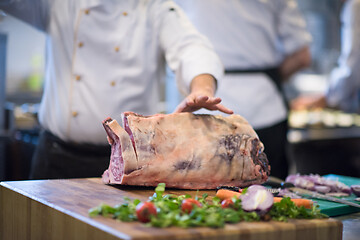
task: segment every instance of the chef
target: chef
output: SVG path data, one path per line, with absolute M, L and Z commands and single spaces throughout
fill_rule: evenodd
M 234 112 L 245 117 L 254 128 L 265 147 L 265 152 L 268 156 L 271 167 L 271 175 L 284 178 L 288 175 L 288 163 L 286 158 L 287 110 L 287 105 L 282 87 L 282 83 L 288 79 L 296 72 L 309 66 L 311 62 L 309 47 L 312 38 L 306 28 L 306 24 L 294 0 L 230 0 L 226 1 L 210 0 L 178 0 L 177 3 L 182 7 L 199 31 L 209 38 L 224 64 L 226 73 L 217 92 L 218 96 L 222 98 L 224 104 L 232 108 Z
M 178 107 L 176 111 L 192 111 L 202 108 L 217 110 L 231 114 L 231 110 L 220 104 L 221 99 L 214 97 L 218 79 L 222 78 L 223 66 L 208 40 L 197 32 L 180 8 L 173 1 L 161 0 L 152 1 L 138 0 L 120 1 L 116 0 L 0 0 L 2 9 L 18 18 L 23 20 L 47 34 L 46 56 L 47 60 L 44 91 L 39 112 L 39 122 L 44 130 L 40 133 L 39 143 L 35 152 L 31 172 L 31 179 L 52 178 L 99 177 L 109 164 L 110 150 L 101 121 L 108 117 L 120 120 L 122 111 L 131 111 L 148 116 L 158 112 L 159 93 L 159 84 L 164 79 L 166 62 L 175 73 L 179 90 L 188 95 Z
M 308 95 L 302 95 L 292 101 L 292 108 L 296 109 L 313 108 L 322 108 L 327 107 L 339 109 L 346 112 L 351 112 L 360 113 L 360 30 L 360 0 L 344 0 L 343 2 L 340 19 L 341 23 L 341 53 L 338 60 L 338 65 L 331 72 L 329 78 L 327 89 L 323 94 L 307 96 Z

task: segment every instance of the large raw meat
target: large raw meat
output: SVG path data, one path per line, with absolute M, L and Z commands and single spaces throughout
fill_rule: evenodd
M 219 186 L 235 186 L 244 187 L 253 184 L 261 184 L 267 180 L 270 170 L 267 158 L 263 151 L 264 147 L 253 129 L 244 118 L 238 115 L 230 115 L 226 117 L 210 115 L 198 115 L 189 113 L 160 114 L 151 116 L 143 116 L 127 111 L 123 116 L 123 129 L 117 121 L 109 118 L 103 121 L 103 125 L 108 135 L 108 139 L 112 147 L 109 169 L 105 171 L 102 177 L 103 182 L 110 184 L 149 186 L 155 186 L 163 181 L 167 187 L 187 189 L 213 189 Z

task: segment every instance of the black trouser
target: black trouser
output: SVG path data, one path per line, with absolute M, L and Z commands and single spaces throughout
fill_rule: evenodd
M 264 153 L 266 153 L 271 169 L 270 175 L 283 179 L 288 175 L 289 167 L 286 150 L 288 144 L 287 139 L 287 134 L 288 126 L 287 121 L 284 121 L 269 127 L 261 129 L 255 129 L 260 139 L 263 143 L 265 147 Z
M 70 144 L 63 141 L 49 132 L 43 130 L 40 134 L 38 143 L 32 161 L 32 165 L 30 175 L 30 179 L 48 179 L 71 178 L 101 177 L 102 173 L 108 168 L 110 160 L 111 149 L 110 145 L 99 146 L 95 145 Z

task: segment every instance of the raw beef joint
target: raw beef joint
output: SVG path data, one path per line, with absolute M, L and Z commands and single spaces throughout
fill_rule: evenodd
M 104 183 L 113 184 L 148 186 L 155 186 L 163 181 L 169 188 L 194 189 L 214 189 L 219 186 L 234 186 L 243 187 L 255 184 L 261 184 L 267 180 L 270 170 L 267 158 L 263 151 L 264 147 L 253 129 L 244 118 L 238 115 L 230 115 L 226 117 L 210 115 L 198 115 L 190 113 L 161 114 L 150 116 L 142 116 L 131 112 L 127 112 L 122 114 L 124 128 L 120 126 L 116 120 L 108 118 L 102 122 L 107 134 L 109 142 L 112 146 L 109 168 L 104 173 L 102 177 Z

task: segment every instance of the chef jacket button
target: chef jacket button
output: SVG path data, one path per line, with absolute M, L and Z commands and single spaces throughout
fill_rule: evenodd
M 110 84 L 111 86 L 115 86 L 116 84 L 115 80 L 114 82 L 113 80 Z
M 78 112 L 77 111 L 73 111 L 72 114 L 73 117 L 77 117 L 78 116 Z
M 129 14 L 127 12 L 123 12 L 123 16 L 127 16 Z
M 84 11 L 87 16 L 90 12 L 90 11 L 91 10 L 87 9 Z
M 83 42 L 79 42 L 78 45 L 79 49 L 80 48 L 84 46 L 84 43 Z
M 114 48 L 115 52 L 119 52 L 120 48 L 120 47 L 117 46 Z
M 81 76 L 80 75 L 76 75 L 75 79 L 78 81 L 82 80 L 81 79 Z

